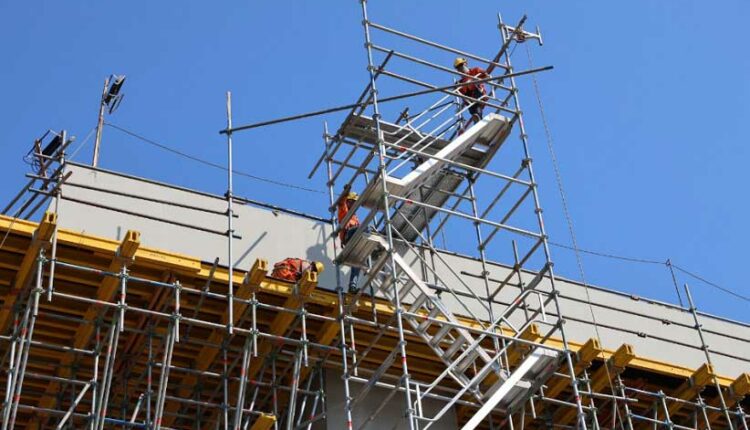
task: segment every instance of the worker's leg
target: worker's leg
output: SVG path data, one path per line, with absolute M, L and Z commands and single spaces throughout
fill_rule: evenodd
M 350 293 L 357 293 L 358 291 L 358 284 L 360 273 L 360 268 L 358 267 L 351 267 L 350 274 L 349 284 L 348 289 Z
M 473 103 L 469 108 L 468 110 L 471 116 L 469 123 L 470 124 L 478 123 L 481 119 L 481 115 L 482 111 L 481 107 L 479 103 Z
M 360 271 L 360 267 L 351 267 L 350 272 L 350 277 L 348 287 L 349 293 L 355 293 L 358 291 L 357 287 L 359 279 Z M 345 246 L 354 235 L 356 232 L 358 227 L 354 227 L 347 230 L 344 237 L 343 246 Z
M 481 120 L 484 106 L 482 102 L 476 102 L 472 103 L 468 110 L 471 115 L 471 119 L 473 123 L 477 123 Z M 478 89 L 470 94 L 471 97 L 479 100 L 483 100 L 484 94 Z

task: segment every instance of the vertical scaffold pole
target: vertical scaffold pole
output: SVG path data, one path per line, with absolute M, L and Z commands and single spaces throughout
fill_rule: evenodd
M 349 378 L 348 355 L 346 339 L 346 326 L 344 314 L 345 302 L 341 277 L 341 269 L 339 263 L 336 263 L 336 288 L 338 307 L 338 320 L 340 332 L 340 345 L 342 360 L 342 372 L 344 384 L 344 396 L 346 425 L 346 429 L 351 430 L 353 425 L 352 420 L 352 406 L 350 392 Z M 337 223 L 334 192 L 332 157 L 332 143 L 329 137 L 328 123 L 324 121 L 324 131 L 323 135 L 325 147 L 325 157 L 327 172 L 327 182 L 329 193 L 329 203 L 332 231 L 335 231 L 338 226 Z M 334 263 L 337 261 L 338 248 L 336 246 L 336 238 L 332 237 L 334 253 L 333 258 Z
M 146 412 L 145 423 L 147 429 L 151 429 L 152 405 L 152 399 L 153 391 L 152 387 L 153 369 L 153 325 L 150 324 L 148 334 L 148 352 L 147 375 L 146 400 Z
M 237 403 L 235 410 L 234 425 L 233 424 L 234 430 L 239 430 L 241 426 L 243 413 L 245 395 L 247 383 L 247 372 L 250 362 L 252 343 L 252 337 L 247 337 L 244 344 L 240 374 L 240 378 L 238 390 Z
M 88 418 L 87 428 L 93 430 L 94 428 L 97 409 L 97 403 L 99 388 L 98 376 L 99 370 L 99 363 L 101 352 L 101 321 L 97 319 L 95 323 L 96 324 L 95 333 L 95 345 L 93 363 L 92 387 L 91 406 Z
M 41 249 L 37 261 L 36 281 L 35 286 L 29 297 L 27 307 L 31 308 L 30 318 L 28 320 L 28 325 L 22 331 L 22 353 L 17 368 L 16 381 L 14 385 L 13 396 L 11 400 L 12 406 L 9 419 L 4 419 L 3 429 L 9 428 L 13 429 L 21 396 L 27 363 L 33 335 L 36 320 L 38 313 L 40 295 L 42 291 L 42 284 L 43 266 L 45 261 L 43 248 Z
M 107 405 L 109 397 L 109 390 L 116 357 L 117 345 L 120 333 L 119 326 L 119 317 L 113 316 L 114 324 L 111 325 L 108 340 L 107 352 L 101 388 L 98 394 L 99 395 L 98 406 L 95 413 L 95 419 L 94 430 L 102 430 L 107 411 Z
M 706 343 L 704 334 L 702 329 L 702 325 L 698 318 L 697 308 L 694 303 L 688 284 L 683 284 L 688 302 L 695 324 L 695 328 L 698 332 L 701 343 L 701 348 L 704 352 L 708 364 L 713 368 L 713 364 L 711 359 L 711 355 L 709 351 L 709 347 Z M 734 426 L 722 392 L 722 389 L 716 374 L 714 372 L 713 377 L 713 381 L 717 390 L 722 411 L 726 419 L 729 430 L 734 430 Z
M 513 102 L 518 120 L 520 135 L 524 153 L 524 161 L 526 165 L 534 203 L 537 221 L 542 242 L 553 297 L 556 311 L 559 316 L 559 329 L 571 385 L 577 410 L 577 420 L 576 429 L 587 430 L 586 422 L 577 379 L 574 368 L 572 355 L 563 325 L 564 321 L 559 301 L 559 295 L 556 287 L 552 261 L 544 222 L 530 154 L 528 138 L 523 119 L 518 90 L 514 77 L 510 75 L 509 79 Z M 498 23 L 504 46 L 510 43 L 511 36 L 498 13 Z M 506 50 L 503 56 L 507 71 L 512 74 L 513 70 L 509 54 Z
M 47 302 L 51 301 L 54 288 L 54 279 L 57 255 L 58 229 L 59 223 L 55 223 L 52 236 L 51 247 L 51 258 L 49 270 L 47 294 Z M 63 148 L 59 156 L 59 162 L 61 166 L 58 176 L 60 182 L 57 185 L 54 190 L 54 211 L 56 218 L 58 214 L 60 198 L 62 190 L 62 184 L 65 173 L 65 150 L 63 145 Z M 64 145 L 67 140 L 67 131 L 62 129 L 60 138 Z
M 162 421 L 165 402 L 166 393 L 174 348 L 175 338 L 175 326 L 173 321 L 170 322 L 165 341 L 164 355 L 162 362 L 160 378 L 157 395 L 154 419 L 154 430 L 160 430 Z
M 6 386 L 5 399 L 3 404 L 2 419 L 3 424 L 2 429 L 5 430 L 9 419 L 15 385 L 14 385 L 17 380 L 18 370 L 18 363 L 22 354 L 24 343 L 24 336 L 30 315 L 30 307 L 27 306 L 23 318 L 19 321 L 20 310 L 16 313 L 9 361 L 9 370 L 6 379 Z M 15 356 L 18 351 L 18 358 Z
M 367 11 L 367 0 L 360 0 L 362 9 L 365 44 L 368 62 L 368 72 L 370 80 L 370 88 L 374 120 L 377 138 L 379 174 L 382 179 L 383 197 L 383 218 L 385 222 L 385 227 L 388 246 L 389 260 L 391 270 L 394 300 L 399 341 L 398 347 L 402 362 L 402 374 L 401 383 L 404 388 L 406 412 L 406 416 L 409 430 L 415 430 L 415 422 L 414 409 L 412 408 L 410 379 L 407 362 L 406 345 L 403 323 L 403 311 L 400 301 L 400 295 L 398 289 L 398 275 L 394 255 L 393 231 L 386 178 L 387 173 L 385 160 L 386 152 L 382 128 L 380 123 L 381 119 L 378 103 L 378 93 L 376 83 L 376 70 L 373 59 L 372 46 L 370 34 L 370 28 Z
M 483 242 L 483 238 L 481 230 L 481 226 L 479 222 L 475 220 L 474 224 L 477 241 L 477 246 L 480 256 L 482 271 L 482 278 L 484 283 L 487 296 L 488 313 L 489 321 L 495 321 L 493 309 L 493 301 L 490 295 L 489 274 L 486 257 L 486 251 Z M 472 174 L 468 179 L 469 184 L 468 188 L 470 197 L 473 216 L 478 219 L 480 215 L 478 210 L 477 199 L 474 187 L 475 178 Z M 497 337 L 493 336 L 493 343 L 496 354 L 500 349 Z M 494 327 L 493 332 L 497 330 Z M 490 420 L 492 418 L 490 413 Z
M 233 297 L 234 293 L 233 270 L 234 263 L 233 258 L 233 238 L 234 234 L 233 225 L 233 172 L 232 125 L 231 91 L 227 91 L 226 96 L 227 130 L 227 144 L 228 164 L 227 175 L 228 187 L 226 195 L 227 201 L 227 222 L 228 226 L 227 235 L 227 253 L 228 259 L 227 263 L 228 269 L 228 291 L 227 295 L 228 317 L 227 331 L 230 336 L 233 332 L 234 317 L 233 312 Z

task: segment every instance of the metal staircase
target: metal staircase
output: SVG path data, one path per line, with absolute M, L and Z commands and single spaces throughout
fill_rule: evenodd
M 437 139 L 430 141 L 426 146 L 415 149 L 415 159 L 423 160 L 418 166 L 401 177 L 393 176 L 401 169 L 408 167 L 401 163 L 397 164 L 385 178 L 386 186 L 391 197 L 398 197 L 407 198 L 416 189 L 430 180 L 434 174 L 449 162 L 457 163 L 462 155 L 470 150 L 481 153 L 488 148 L 499 148 L 509 134 L 511 127 L 510 120 L 498 114 L 490 114 L 450 142 Z M 362 206 L 372 208 L 381 205 L 383 194 L 383 178 L 380 177 L 370 182 L 360 198 Z M 403 144 L 404 138 L 402 137 L 390 145 L 399 147 Z M 418 131 L 412 131 L 407 136 L 418 133 Z M 411 150 L 415 146 L 402 146 Z M 476 156 L 466 160 L 477 159 Z
M 465 408 L 456 417 L 466 430 L 498 420 L 516 419 L 523 406 L 564 360 L 578 416 L 577 428 L 586 429 L 571 353 L 563 328 L 550 255 L 515 78 L 538 70 L 516 71 L 509 60 L 515 44 L 542 38 L 521 28 L 525 17 L 513 28 L 499 22 L 503 43 L 493 61 L 369 21 L 365 0 L 362 5 L 370 81 L 334 135 L 324 126 L 325 150 L 309 176 L 325 161 L 332 225 L 344 226 L 359 208 L 360 227 L 341 249 L 336 249 L 335 264 L 365 269 L 357 297 L 346 298 L 347 305 L 341 305 L 341 314 L 353 314 L 363 291 L 388 300 L 396 310 L 387 322 L 381 320 L 374 302 L 371 320 L 355 316 L 342 320 L 340 332 L 345 392 L 351 394 L 351 384 L 364 384 L 354 397 L 347 394 L 347 427 L 362 430 L 372 423 L 393 425 L 379 414 L 397 393 L 403 393 L 403 418 L 392 427 L 424 430 L 436 424 L 459 405 Z M 464 94 L 462 84 L 472 77 L 445 65 L 446 51 L 480 65 L 492 77 L 481 79 L 487 91 L 477 99 Z M 408 336 L 418 337 L 444 365 L 440 368 L 412 374 L 409 369 Z M 352 410 L 375 386 L 389 390 L 383 402 L 362 421 L 352 423 Z M 464 242 L 468 233 L 476 237 L 476 249 L 468 260 L 452 252 L 435 249 L 440 240 L 445 250 L 447 231 Z M 421 45 L 419 56 L 403 53 L 371 41 L 372 30 Z M 343 219 L 338 219 L 336 194 L 342 189 L 359 191 L 361 196 Z M 398 341 L 384 358 L 375 342 L 388 332 L 396 332 Z M 404 83 L 418 87 L 418 91 L 394 96 L 379 96 L 401 90 Z M 552 349 L 544 340 L 560 334 L 563 345 Z M 374 332 L 363 337 L 366 347 L 356 338 L 358 326 Z M 518 145 L 511 145 L 508 137 L 514 127 L 520 136 Z M 340 302 L 344 302 L 341 272 L 336 272 Z M 409 99 L 408 106 L 391 104 L 381 108 L 381 102 Z M 359 364 L 374 361 L 379 365 L 375 371 L 362 369 Z M 487 257 L 502 259 L 506 267 L 496 267 Z M 489 167 L 503 147 L 503 159 Z M 522 211 L 534 219 L 520 219 Z M 421 68 L 418 77 L 411 68 Z
M 454 399 L 471 398 L 482 407 L 464 428 L 473 429 L 493 410 L 510 410 L 525 402 L 559 365 L 560 354 L 556 351 L 538 347 L 529 348 L 529 352 L 520 363 L 511 363 L 515 369 L 511 372 L 503 367 L 500 359 L 514 340 L 510 339 L 502 351 L 498 349 L 484 333 L 472 331 L 457 317 L 448 308 L 438 295 L 415 271 L 402 255 L 411 249 L 412 244 L 399 242 L 397 249 L 391 249 L 386 237 L 361 227 L 338 256 L 337 264 L 367 268 L 366 284 L 374 285 L 377 295 L 384 297 L 396 306 L 401 306 L 403 319 L 445 365 L 445 372 L 424 391 L 428 392 L 445 378 L 451 378 L 460 388 Z M 370 182 L 356 206 L 371 208 L 362 225 L 367 225 L 379 214 L 392 209 L 381 204 L 386 200 L 393 203 L 395 197 L 414 199 L 413 192 L 439 174 L 446 165 L 463 156 L 469 149 L 477 147 L 499 147 L 510 132 L 510 120 L 498 114 L 490 114 L 450 142 L 440 142 L 440 148 L 432 148 L 432 154 L 420 151 L 424 155 L 420 163 L 401 177 L 382 175 Z M 354 404 L 361 400 L 379 380 L 397 357 L 395 352 L 389 355 L 356 398 Z M 476 319 L 476 326 L 496 331 L 500 319 L 491 325 Z M 410 229 L 419 230 L 425 227 L 411 224 Z M 386 189 L 390 199 L 382 199 Z M 412 134 L 407 132 L 401 139 Z
M 542 348 L 533 348 L 511 374 L 499 365 L 500 354 L 490 350 L 491 345 L 482 345 L 485 336 L 474 336 L 433 291 L 415 272 L 399 253 L 389 253 L 388 244 L 381 235 L 366 232 L 351 248 L 358 248 L 349 255 L 365 255 L 369 249 L 377 256 L 370 269 L 369 277 L 378 287 L 377 292 L 395 304 L 395 294 L 399 294 L 399 301 L 402 305 L 404 319 L 412 329 L 436 354 L 446 366 L 446 374 L 462 387 L 457 398 L 469 393 L 484 406 L 463 429 L 472 429 L 494 409 L 505 411 L 513 410 L 528 399 L 551 374 L 558 368 L 560 356 L 558 352 Z M 366 391 L 376 384 L 383 372 L 378 372 L 371 378 Z M 391 365 L 396 356 L 392 354 L 380 367 L 384 369 Z M 397 273 L 398 288 L 393 288 L 393 272 Z M 391 254 L 397 270 L 390 267 Z

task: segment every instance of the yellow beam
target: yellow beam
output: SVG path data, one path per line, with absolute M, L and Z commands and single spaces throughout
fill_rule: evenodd
M 235 298 L 243 300 L 249 300 L 254 292 L 260 288 L 260 284 L 266 276 L 269 268 L 268 261 L 263 259 L 256 259 L 252 267 L 242 280 L 241 284 L 234 293 Z M 202 347 L 197 356 L 194 367 L 198 370 L 207 370 L 216 358 L 220 351 L 216 348 L 208 345 L 221 344 L 227 331 L 217 329 L 212 331 L 208 338 L 207 345 Z M 181 381 L 178 397 L 188 397 L 191 393 L 198 380 L 195 374 L 186 374 Z M 178 410 L 180 406 L 178 402 L 169 402 L 165 406 L 164 425 L 169 428 L 175 419 L 174 413 Z M 236 325 L 247 309 L 247 304 L 235 301 L 233 305 L 233 318 L 232 325 Z M 226 325 L 229 321 L 228 311 L 222 317 L 221 324 Z M 228 273 L 224 278 L 228 280 Z M 261 360 L 253 360 L 254 363 Z M 260 357 L 260 346 L 258 352 Z
M 132 261 L 140 246 L 140 232 L 128 230 L 117 249 L 107 271 L 111 273 L 118 273 Z M 96 327 L 93 323 L 99 315 L 100 308 L 93 306 L 88 306 L 82 320 L 90 322 L 89 324 L 82 324 L 78 326 L 73 337 L 73 347 L 84 350 L 90 341 Z M 96 300 L 111 302 L 118 292 L 120 285 L 120 279 L 110 276 L 105 276 L 100 283 L 96 291 Z M 59 385 L 58 381 L 51 381 L 46 390 L 40 402 L 40 406 L 44 408 L 51 408 L 54 404 Z M 73 353 L 65 353 L 60 361 L 58 376 L 63 378 L 70 377 L 70 366 L 76 358 Z
M 584 370 L 590 366 L 594 359 L 600 356 L 603 350 L 598 340 L 594 338 L 590 338 L 578 351 L 576 355 L 577 359 L 574 367 L 574 371 L 577 377 Z M 554 382 L 549 384 L 544 393 L 546 397 L 556 398 L 561 393 L 568 387 L 570 386 L 570 380 L 565 378 L 557 378 Z
M 592 392 L 601 392 L 607 385 L 615 383 L 611 378 L 622 373 L 631 361 L 636 357 L 632 346 L 628 344 L 622 344 L 609 358 L 600 368 L 596 370 L 590 378 L 590 386 Z M 576 419 L 578 412 L 576 408 L 566 408 L 560 410 L 559 418 L 554 419 L 554 423 L 567 424 L 572 422 Z
M 288 297 L 283 307 L 289 309 L 294 309 L 298 308 L 303 304 L 306 297 L 310 295 L 317 285 L 317 273 L 308 271 L 303 274 L 302 280 L 297 285 L 297 294 Z M 297 316 L 296 314 L 289 312 L 279 312 L 275 317 L 269 329 L 270 334 L 279 336 L 284 334 Z M 257 373 L 261 368 L 263 364 L 263 360 L 253 360 L 248 371 L 248 379 L 254 379 Z M 258 356 L 262 357 L 271 352 L 272 348 L 271 342 L 267 341 L 260 342 L 258 349 Z
M 521 359 L 531 348 L 529 345 L 519 343 L 509 346 L 507 354 L 508 360 L 508 364 L 512 366 L 518 363 Z M 534 342 L 538 342 L 542 337 L 538 324 L 532 323 L 519 335 L 519 338 L 526 341 Z
M 140 245 L 140 233 L 132 230 L 128 230 L 107 270 L 108 272 L 113 273 L 119 272 L 130 263 L 131 263 Z M 97 300 L 109 302 L 113 301 L 120 287 L 120 279 L 110 276 L 105 276 L 102 280 L 97 290 L 96 295 Z M 82 324 L 77 330 L 74 342 L 74 348 L 85 348 L 89 342 L 95 328 L 93 324 Z M 86 321 L 94 321 L 100 310 L 93 306 L 89 306 L 83 318 Z
M 707 385 L 712 383 L 715 375 L 712 365 L 704 364 L 692 374 L 690 378 L 678 387 L 672 395 L 673 397 L 685 400 L 691 400 L 704 389 Z M 680 402 L 670 402 L 667 408 L 670 417 L 686 405 Z
M 715 375 L 712 366 L 706 363 L 692 373 L 692 375 L 669 396 L 688 401 L 693 400 L 708 384 L 712 383 Z M 684 403 L 672 401 L 667 403 L 667 410 L 669 415 L 672 420 L 675 414 L 686 405 Z M 655 407 L 658 421 L 665 419 L 664 410 L 660 405 Z M 637 425 L 638 430 L 646 430 L 652 427 L 651 423 L 642 422 Z
M 172 252 L 141 246 L 135 256 L 139 263 L 162 268 L 166 265 L 177 274 L 188 274 L 204 280 L 209 278 L 212 264 L 202 263 L 200 259 Z M 58 243 L 78 248 L 88 249 L 101 254 L 113 254 L 119 245 L 117 241 L 70 230 L 58 229 Z M 673 377 L 690 377 L 694 369 L 646 357 L 635 357 L 628 366 Z M 25 220 L 15 220 L 9 216 L 0 215 L 0 231 L 12 230 L 15 235 L 32 236 L 39 224 Z M 261 282 L 259 289 L 266 293 L 284 296 L 292 295 L 292 286 L 284 282 L 268 278 Z M 310 295 L 307 302 L 324 305 L 328 305 L 335 300 L 335 293 L 318 289 Z M 376 301 L 376 311 L 390 316 L 394 311 L 393 307 L 388 301 Z M 213 279 L 219 282 L 228 282 L 228 277 L 226 268 L 216 268 Z M 471 320 L 458 317 L 459 321 L 468 327 L 481 328 L 479 324 Z M 727 388 L 735 379 L 724 376 L 718 376 L 719 383 Z M 563 347 L 560 339 L 550 338 L 545 344 L 555 347 Z M 244 274 L 240 271 L 235 271 L 235 283 L 242 283 Z M 572 341 L 568 343 L 574 352 L 583 345 Z M 606 349 L 602 354 L 602 358 L 607 359 L 615 352 Z M 504 335 L 513 335 L 509 331 Z
M 281 306 L 287 309 L 296 309 L 303 305 L 307 297 L 316 289 L 318 281 L 317 273 L 308 270 L 303 273 L 301 279 L 297 284 L 292 286 L 293 294 L 287 298 L 285 303 Z M 258 344 L 258 348 L 257 353 L 258 359 L 251 360 L 247 373 L 248 380 L 253 380 L 264 364 L 265 358 L 272 352 L 274 343 L 267 339 L 261 339 Z M 282 336 L 287 332 L 297 315 L 290 312 L 278 312 L 271 323 L 269 329 L 269 333 L 273 335 Z M 283 405 L 286 400 L 286 392 L 282 391 L 279 395 L 278 403 Z M 214 421 L 218 410 L 214 410 L 208 422 Z M 259 274 L 255 279 L 261 279 L 267 274 L 264 270 L 262 278 Z M 267 262 L 264 267 L 267 267 Z
M 736 378 L 732 383 L 727 390 L 723 390 L 723 394 L 726 405 L 729 409 L 733 408 L 747 396 L 750 395 L 750 373 L 743 373 Z M 707 412 L 708 420 L 712 428 L 715 426 L 715 422 L 724 415 L 723 412 L 711 410 Z M 711 406 L 721 408 L 721 403 L 718 397 L 709 403 Z
M 195 274 L 202 271 L 202 264 L 200 259 L 169 251 L 146 247 L 140 247 L 135 257 L 139 260 L 139 264 L 163 269 L 165 265 L 173 270 L 185 273 Z M 64 245 L 110 255 L 116 253 L 120 243 L 116 240 L 96 236 L 61 228 L 57 230 L 57 239 L 58 245 Z M 26 236 L 33 236 L 37 224 L 31 221 L 14 219 L 0 214 L 0 231 L 6 231 L 10 230 L 15 234 Z M 206 264 L 204 279 L 207 278 L 210 270 L 210 265 Z M 224 280 L 228 279 L 225 271 Z M 47 215 L 43 219 L 43 225 Z
M 140 246 L 136 253 L 137 265 L 162 269 L 166 267 L 178 276 L 187 275 L 196 280 L 204 280 L 208 278 L 211 270 L 211 264 L 201 262 L 200 259 L 171 252 Z M 81 250 L 89 250 L 98 255 L 113 255 L 119 246 L 117 241 L 93 236 L 79 232 L 58 229 L 58 243 Z M 627 366 L 669 376 L 688 378 L 693 374 L 694 369 L 645 357 L 632 357 Z M 41 226 L 36 223 L 24 220 L 14 220 L 10 217 L 0 216 L 0 232 L 11 231 L 15 237 L 32 237 Z M 259 290 L 265 293 L 283 297 L 288 297 L 294 294 L 293 287 L 286 283 L 267 278 L 260 282 Z M 335 293 L 317 289 L 306 299 L 310 303 L 329 305 L 335 302 Z M 387 317 L 395 311 L 389 302 L 378 300 L 375 305 L 379 313 Z M 228 282 L 227 269 L 219 268 L 215 270 L 214 279 L 218 282 Z M 719 384 L 728 388 L 736 380 L 723 376 L 718 376 Z M 480 328 L 478 323 L 459 317 L 460 322 L 469 327 Z M 545 343 L 550 346 L 562 347 L 561 339 L 548 339 Z M 236 270 L 234 281 L 240 285 L 245 274 Z M 616 351 L 606 350 L 601 353 L 603 359 L 611 359 Z M 583 348 L 580 343 L 570 342 L 571 349 L 575 351 Z
M 3 305 L 0 309 L 0 333 L 5 333 L 7 329 L 13 313 L 13 308 L 33 275 L 40 249 L 47 246 L 57 224 L 57 215 L 51 212 L 45 212 L 41 221 L 33 232 L 31 242 L 25 254 L 18 270 L 11 288 L 7 295 L 5 296 Z M 25 223 L 19 223 L 23 220 L 15 220 L 24 227 Z
M 275 415 L 261 414 L 258 418 L 253 425 L 250 430 L 269 430 L 275 425 L 276 419 Z
M 577 376 L 586 369 L 590 367 L 595 358 L 600 357 L 604 350 L 598 340 L 592 337 L 581 346 L 576 354 L 576 362 L 572 369 Z M 547 387 L 544 391 L 544 397 L 557 398 L 566 388 L 570 387 L 570 379 L 564 378 L 553 378 Z M 543 413 L 544 409 L 547 404 L 539 401 L 536 405 L 536 412 L 539 416 Z M 566 370 L 561 373 L 567 373 Z

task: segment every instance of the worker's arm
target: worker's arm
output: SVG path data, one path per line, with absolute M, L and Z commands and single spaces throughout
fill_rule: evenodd
M 470 69 L 468 73 L 470 76 L 476 79 L 486 79 L 491 77 L 483 68 L 479 67 L 475 67 L 471 69 Z
M 346 184 L 344 187 L 342 192 L 338 198 L 335 205 L 339 206 L 345 201 L 346 197 L 349 193 L 351 190 L 351 184 Z

